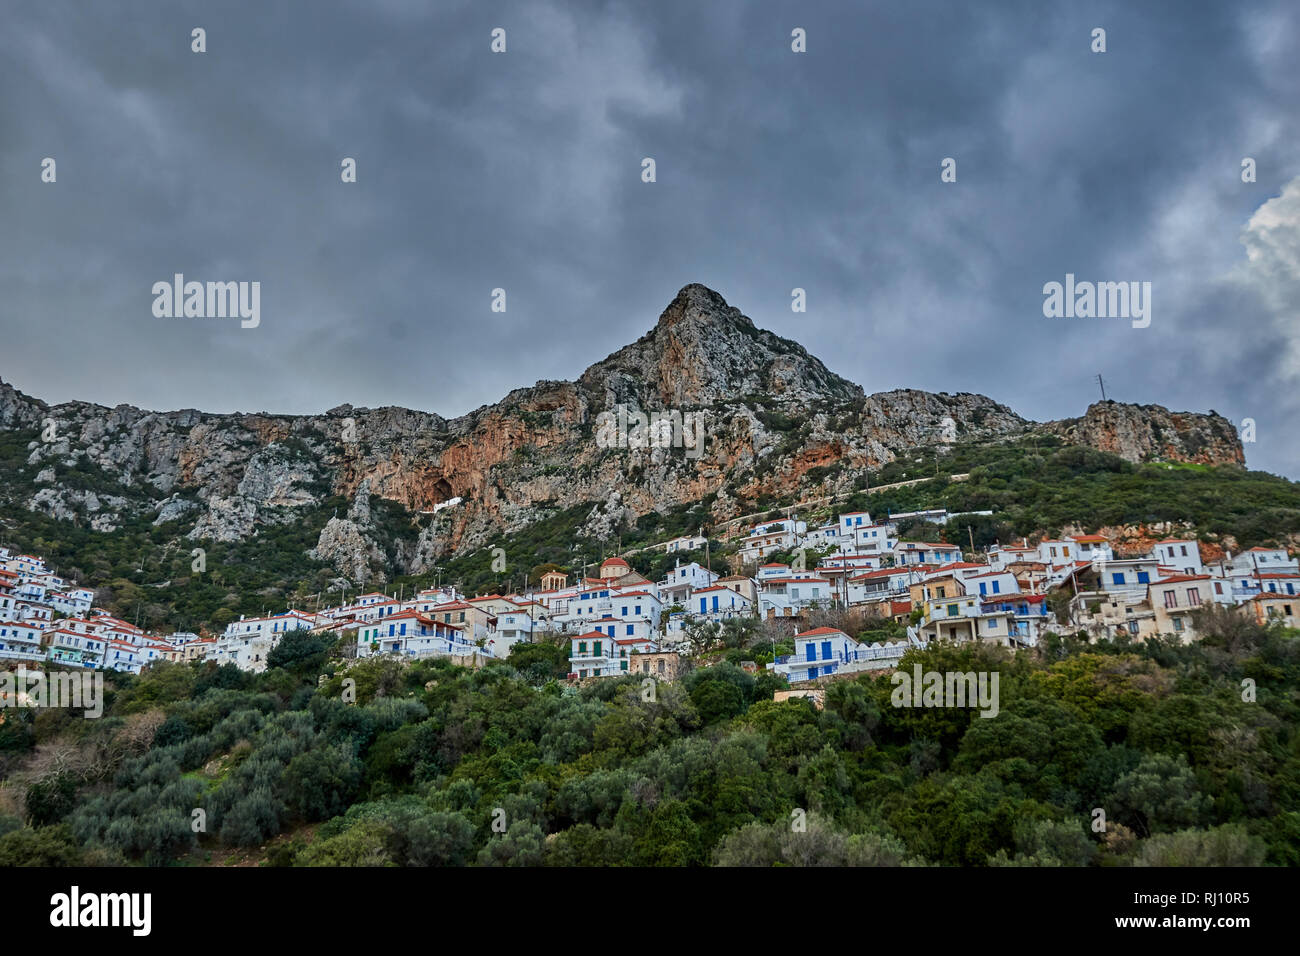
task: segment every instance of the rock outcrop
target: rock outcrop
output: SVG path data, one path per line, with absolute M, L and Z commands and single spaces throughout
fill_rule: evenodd
M 1123 404 L 1113 401 L 1095 402 L 1082 417 L 1048 423 L 1043 428 L 1070 443 L 1096 448 L 1135 462 L 1162 460 L 1210 464 L 1245 463 L 1243 447 L 1233 424 L 1216 413 L 1203 414 L 1172 412 L 1160 405 Z

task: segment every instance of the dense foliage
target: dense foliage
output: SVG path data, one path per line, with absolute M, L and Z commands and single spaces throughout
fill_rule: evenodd
M 271 865 L 1073 865 L 1300 864 L 1300 638 L 1293 632 L 1260 628 L 1229 612 L 1213 612 L 1201 622 L 1203 641 L 1186 646 L 1160 640 L 1137 644 L 1056 639 L 1018 656 L 987 646 L 934 646 L 905 658 L 903 669 L 999 673 L 999 714 L 985 719 L 974 708 L 896 708 L 887 674 L 832 682 L 820 711 L 809 700 L 772 701 L 773 681 L 724 661 L 652 687 L 635 678 L 607 679 L 574 690 L 552 679 L 564 658 L 559 645 L 523 645 L 511 659 L 473 672 L 440 660 L 341 662 L 305 638 L 291 643 L 262 676 L 205 665 L 155 665 L 141 676 L 115 675 L 104 718 L 87 721 L 60 711 L 7 711 L 0 727 L 0 864 L 221 862 L 240 851 Z

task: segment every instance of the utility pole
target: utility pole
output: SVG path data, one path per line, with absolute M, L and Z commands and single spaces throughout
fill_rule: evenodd
M 1101 390 L 1102 402 L 1106 401 L 1106 397 L 1104 389 L 1104 382 L 1101 374 L 1100 373 L 1096 376 Z
M 970 545 L 972 556 L 974 556 L 975 551 L 975 547 L 973 541 L 973 535 L 972 526 L 968 525 L 968 533 L 970 541 Z

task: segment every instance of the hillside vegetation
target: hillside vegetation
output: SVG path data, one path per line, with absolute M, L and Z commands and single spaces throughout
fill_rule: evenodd
M 774 680 L 723 662 L 648 691 L 636 678 L 602 680 L 573 692 L 554 680 L 566 669 L 563 645 L 520 645 L 510 659 L 473 672 L 436 659 L 407 665 L 379 658 L 345 667 L 311 636 L 291 635 L 280 642 L 267 673 L 254 676 L 208 664 L 154 666 L 142 676 L 114 675 L 105 718 L 90 721 L 58 711 L 7 711 L 0 727 L 0 864 L 206 864 L 241 846 L 265 865 L 1213 865 L 1300 864 L 1300 641 L 1294 632 L 1262 629 L 1226 611 L 1199 623 L 1204 639 L 1196 645 L 1051 642 L 1013 658 L 993 647 L 938 645 L 908 654 L 903 669 L 999 673 L 1001 713 L 990 721 L 971 708 L 895 708 L 887 675 L 833 682 L 821 711 L 804 699 L 773 703 Z

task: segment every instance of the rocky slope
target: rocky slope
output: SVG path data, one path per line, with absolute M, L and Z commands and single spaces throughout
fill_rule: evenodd
M 74 402 L 51 406 L 0 383 L 0 435 L 26 439 L 24 459 L 0 478 L 0 496 L 20 499 L 27 508 L 110 532 L 130 515 L 172 522 L 191 540 L 238 541 L 341 496 L 350 506 L 327 523 L 312 554 L 358 582 L 390 560 L 401 572 L 419 572 L 443 556 L 573 506 L 592 506 L 584 531 L 597 536 L 650 511 L 707 500 L 716 520 L 753 510 L 759 498 L 848 491 L 863 470 L 886 463 L 906 449 L 960 441 L 994 441 L 1038 429 L 1139 462 L 1153 458 L 1214 463 L 1243 463 L 1242 448 L 1230 423 L 1218 416 L 1171 412 L 1158 406 L 1093 405 L 1082 418 L 1038 426 L 985 396 L 900 390 L 872 395 L 834 374 L 797 344 L 760 329 L 712 290 L 691 284 L 679 292 L 647 335 L 587 369 L 576 382 L 543 382 L 513 391 L 500 402 L 455 419 L 399 408 L 365 409 L 344 405 L 314 416 L 210 415 L 192 409 L 163 413 Z M 704 444 L 698 456 L 681 447 L 624 448 L 600 440 L 597 417 L 621 405 L 648 413 L 664 410 L 702 416 Z M 371 506 L 376 498 L 394 502 L 410 512 L 429 512 L 400 542 L 383 542 Z M 432 511 L 455 497 L 462 502 Z

